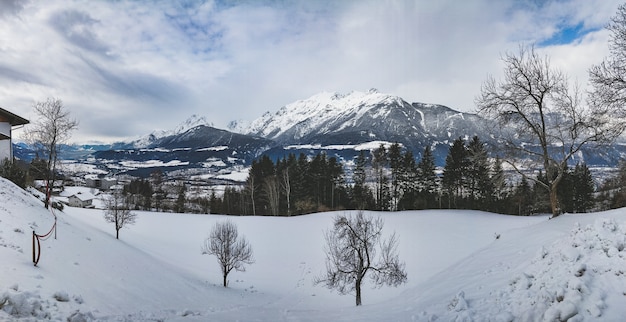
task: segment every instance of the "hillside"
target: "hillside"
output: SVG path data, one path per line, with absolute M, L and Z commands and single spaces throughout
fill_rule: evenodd
M 334 213 L 325 213 L 296 217 L 231 217 L 253 246 L 256 261 L 245 273 L 235 272 L 229 276 L 230 288 L 219 287 L 221 277 L 214 258 L 200 255 L 200 247 L 211 226 L 225 216 L 205 216 L 185 214 L 139 213 L 137 224 L 121 231 L 120 240 L 115 240 L 113 227 L 102 220 L 102 211 L 68 208 L 59 215 L 57 238 L 43 241 L 40 265 L 33 267 L 31 260 L 31 228 L 42 234 L 52 226 L 52 217 L 35 198 L 0 177 L 0 194 L 4 200 L 0 207 L 0 320 L 86 320 L 120 321 L 133 320 L 230 321 L 241 320 L 272 321 L 412 321 L 501 321 L 564 320 L 574 315 L 576 321 L 619 321 L 622 317 L 626 283 L 623 277 L 626 257 L 626 213 L 624 209 L 595 214 L 565 215 L 553 220 L 542 217 L 512 217 L 473 211 L 419 211 L 379 214 L 385 219 L 385 231 L 398 233 L 400 257 L 406 264 L 409 282 L 398 288 L 371 289 L 366 283 L 362 307 L 354 307 L 354 297 L 342 295 L 312 284 L 313 277 L 320 274 L 324 266 L 323 231 L 329 227 Z

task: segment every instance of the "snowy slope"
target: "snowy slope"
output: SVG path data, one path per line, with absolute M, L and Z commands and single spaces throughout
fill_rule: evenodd
M 65 320 L 71 316 L 109 321 L 162 320 L 199 321 L 434 321 L 552 321 L 574 316 L 571 321 L 619 321 L 624 314 L 625 278 L 626 214 L 623 209 L 598 214 L 566 215 L 550 221 L 545 217 L 512 217 L 472 211 L 418 211 L 380 214 L 385 220 L 385 231 L 398 233 L 400 258 L 405 261 L 409 282 L 398 288 L 364 289 L 362 307 L 354 307 L 354 297 L 337 294 L 312 283 L 313 277 L 320 274 L 324 266 L 323 231 L 329 227 L 335 214 L 327 213 L 295 217 L 231 217 L 252 244 L 256 261 L 246 272 L 231 272 L 229 289 L 219 286 L 221 278 L 214 258 L 200 254 L 200 248 L 212 225 L 225 217 L 141 212 L 136 224 L 120 231 L 120 240 L 115 240 L 113 226 L 102 221 L 102 211 L 68 208 L 59 215 L 58 238 L 44 241 L 40 266 L 32 267 L 30 227 L 43 234 L 53 223 L 52 217 L 36 199 L 0 177 L 0 320 Z

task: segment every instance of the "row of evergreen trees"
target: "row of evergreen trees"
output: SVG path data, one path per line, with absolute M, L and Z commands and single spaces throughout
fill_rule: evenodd
M 505 176 L 500 159 L 489 158 L 484 143 L 476 136 L 468 142 L 459 137 L 451 145 L 442 171 L 437 170 L 430 146 L 425 148 L 418 162 L 411 151 L 406 151 L 397 143 L 387 147 L 383 145 L 371 152 L 362 151 L 345 167 L 337 158 L 321 153 L 310 159 L 303 153 L 298 156 L 291 154 L 274 162 L 266 155 L 253 162 L 248 179 L 243 187 L 233 186 L 226 188 L 222 195 L 213 194 L 208 198 L 197 197 L 191 200 L 186 196 L 187 187 L 182 183 L 176 186 L 166 185 L 163 174 L 157 171 L 148 179 L 135 179 L 123 189 L 130 197 L 135 209 L 183 212 L 221 213 L 244 215 L 292 215 L 339 209 L 359 209 L 393 211 L 419 209 L 472 209 L 519 215 L 550 212 L 549 199 L 544 188 L 523 177 L 517 179 Z M 564 212 L 584 212 L 594 209 L 605 209 L 626 206 L 626 166 L 622 165 L 621 176 L 608 180 L 602 185 L 598 196 L 594 196 L 594 182 L 588 167 L 582 163 L 567 170 L 557 192 Z M 25 187 L 29 179 L 41 176 L 41 159 L 35 159 L 29 165 L 6 160 L 0 164 L 0 174 Z M 547 182 L 547 178 L 540 172 L 534 180 Z
M 346 174 L 342 165 L 336 158 L 320 153 L 311 159 L 302 153 L 297 157 L 291 154 L 274 162 L 267 156 L 253 162 L 245 188 L 228 187 L 221 197 L 214 194 L 210 197 L 209 206 L 211 213 L 266 215 L 291 215 L 330 210 L 347 209 L 359 209 L 389 211 L 421 209 L 475 209 L 510 214 L 528 215 L 533 213 L 548 212 L 547 192 L 539 185 L 530 184 L 524 177 L 514 183 L 507 179 L 500 160 L 489 158 L 484 143 L 476 136 L 468 142 L 458 137 L 449 148 L 442 174 L 437 172 L 431 148 L 426 146 L 418 163 L 411 151 L 404 151 L 398 143 L 386 147 L 382 145 L 371 153 L 360 152 L 350 169 L 352 173 Z M 567 172 L 559 191 L 563 210 L 570 212 L 586 212 L 593 206 L 594 184 L 588 167 L 582 164 Z M 541 171 L 535 180 L 546 180 Z

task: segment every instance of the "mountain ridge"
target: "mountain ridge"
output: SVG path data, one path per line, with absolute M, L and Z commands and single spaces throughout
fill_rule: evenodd
M 264 154 L 274 159 L 283 157 L 290 153 L 312 155 L 323 152 L 344 162 L 350 162 L 365 146 L 372 150 L 378 147 L 368 143 L 377 142 L 384 144 L 398 143 L 411 152 L 419 159 L 425 147 L 430 145 L 437 165 L 443 166 L 450 144 L 459 137 L 468 140 L 477 135 L 487 145 L 495 146 L 497 142 L 489 130 L 491 126 L 490 122 L 476 114 L 458 111 L 443 105 L 414 102 L 410 103 L 398 96 L 382 93 L 372 89 L 366 92 L 353 91 L 345 94 L 334 92 L 322 92 L 283 106 L 274 112 L 266 112 L 260 117 L 251 121 L 234 121 L 229 124 L 229 130 L 214 128 L 205 118 L 194 114 L 171 131 L 156 131 L 137 139 L 106 145 L 68 146 L 64 152 L 67 159 L 93 162 L 110 171 L 138 171 L 137 167 L 131 168 L 126 164 L 148 163 L 139 167 L 144 175 L 151 161 L 160 160 L 168 164 L 164 171 L 193 169 L 197 172 L 208 171 L 221 171 L 233 166 L 247 166 L 256 158 Z M 613 166 L 626 152 L 626 146 L 615 145 L 603 152 L 584 151 L 575 156 L 574 162 L 584 162 L 593 166 Z M 17 157 L 28 159 L 28 148 L 20 144 L 15 150 Z M 36 154 L 30 151 L 30 158 Z

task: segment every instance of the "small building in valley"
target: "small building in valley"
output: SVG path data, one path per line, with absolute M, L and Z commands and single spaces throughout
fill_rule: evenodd
M 68 205 L 72 207 L 87 208 L 92 207 L 92 202 L 94 198 L 94 196 L 89 193 L 83 192 L 77 192 L 69 197 L 68 200 Z

